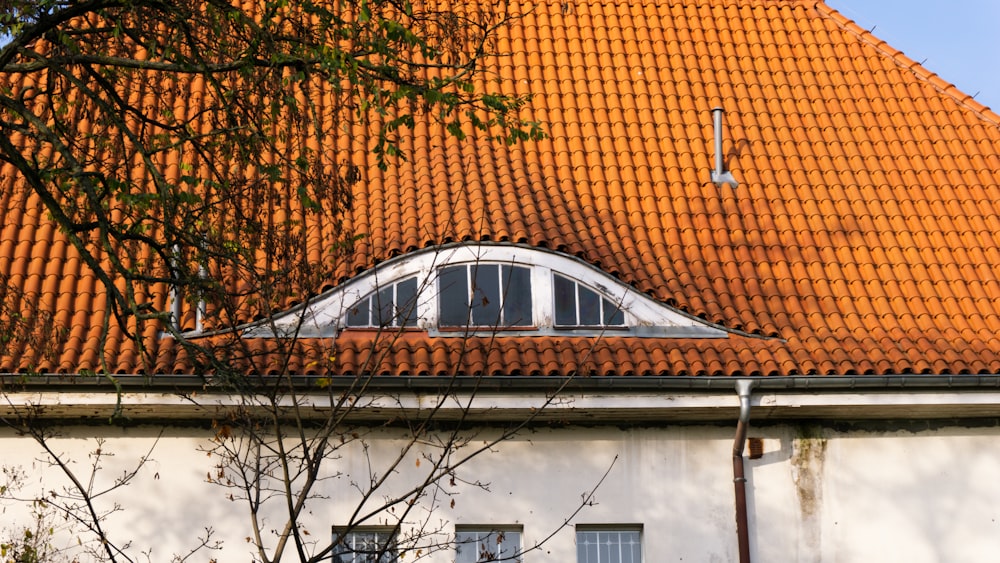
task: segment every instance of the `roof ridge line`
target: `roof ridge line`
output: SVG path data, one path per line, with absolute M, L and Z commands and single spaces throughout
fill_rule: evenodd
M 960 105 L 977 114 L 980 118 L 1000 127 L 1000 114 L 989 107 L 977 101 L 970 95 L 914 60 L 903 52 L 893 47 L 887 42 L 879 38 L 872 32 L 862 27 L 854 21 L 827 4 L 825 0 L 815 0 L 814 7 L 819 13 L 834 22 L 839 27 L 889 57 L 901 68 L 910 71 L 919 78 L 925 81 L 940 93 L 946 95 Z

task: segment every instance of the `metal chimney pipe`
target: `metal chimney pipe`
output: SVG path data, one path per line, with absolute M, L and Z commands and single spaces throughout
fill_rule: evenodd
M 722 153 L 723 147 L 722 130 L 723 108 L 717 107 L 712 110 L 713 119 L 714 135 L 715 163 L 715 173 L 718 177 L 724 173 L 723 164 L 723 157 Z
M 735 189 L 738 185 L 732 174 L 724 169 L 722 127 L 723 108 L 717 107 L 712 109 L 714 133 L 715 167 L 711 174 L 711 178 L 713 183 L 720 187 L 724 184 L 729 184 Z

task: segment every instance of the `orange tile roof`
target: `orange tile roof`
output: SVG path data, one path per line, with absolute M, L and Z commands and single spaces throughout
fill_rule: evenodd
M 335 373 L 433 374 L 467 372 L 552 375 L 575 371 L 604 375 L 792 375 L 797 374 L 1000 373 L 1000 117 L 821 2 L 810 0 L 680 0 L 642 3 L 589 0 L 510 2 L 524 16 L 500 32 L 493 68 L 506 92 L 533 95 L 528 117 L 543 122 L 550 138 L 508 147 L 471 137 L 459 143 L 436 125 L 419 122 L 404 143 L 409 158 L 383 172 L 369 165 L 357 187 L 347 229 L 368 235 L 330 280 L 342 280 L 396 255 L 455 240 L 509 241 L 550 248 L 581 257 L 664 303 L 745 334 L 722 339 L 524 337 L 472 340 L 465 355 L 457 352 L 458 341 L 408 331 L 373 361 L 370 333 L 348 330 L 333 342 L 307 341 L 291 370 L 310 374 L 310 357 L 336 356 Z M 0 359 L 0 372 L 32 370 L 73 373 L 97 369 L 99 354 L 106 354 L 114 371 L 130 374 L 142 369 L 132 343 L 114 330 L 104 351 L 96 349 L 102 304 L 95 279 L 32 199 L 20 196 L 9 168 L 3 169 L 0 215 L 0 274 L 9 280 L 3 297 L 17 300 L 37 321 L 36 331 L 65 332 L 51 361 L 17 334 Z M 711 107 L 725 108 L 725 160 L 740 186 L 714 186 Z M 169 340 L 146 334 L 158 373 L 189 373 L 197 370 Z M 358 158 L 371 158 L 358 142 Z

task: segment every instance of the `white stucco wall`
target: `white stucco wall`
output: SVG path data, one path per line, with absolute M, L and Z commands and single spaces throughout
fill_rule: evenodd
M 921 430 L 836 430 L 795 425 L 777 425 L 751 429 L 751 436 L 764 438 L 764 457 L 746 461 L 752 551 L 756 561 L 842 562 L 847 561 L 993 561 L 1000 546 L 1000 429 L 955 427 Z M 470 524 L 522 526 L 524 546 L 531 546 L 556 532 L 537 552 L 527 554 L 524 561 L 575 561 L 575 524 L 642 525 L 645 562 L 737 560 L 731 451 L 734 428 L 722 426 L 674 426 L 666 427 L 572 427 L 530 431 L 477 458 L 458 473 L 461 479 L 489 482 L 489 492 L 459 483 L 431 517 L 447 531 Z M 226 490 L 204 482 L 214 463 L 200 448 L 211 434 L 208 430 L 167 428 L 156 445 L 151 459 L 135 482 L 112 497 L 100 497 L 98 506 L 108 509 L 117 501 L 123 508 L 107 522 L 113 538 L 132 541 L 132 556 L 151 549 L 151 561 L 166 561 L 194 545 L 197 534 L 212 526 L 225 549 L 212 555 L 220 561 L 250 561 L 248 517 L 243 505 L 225 500 Z M 115 457 L 104 459 L 100 479 L 113 480 L 149 450 L 160 429 L 79 427 L 52 441 L 58 451 L 66 452 L 80 474 L 87 474 L 87 453 L 96 447 L 95 434 L 106 438 L 102 449 Z M 332 460 L 328 467 L 344 474 L 323 484 L 328 500 L 316 500 L 305 523 L 311 534 L 327 535 L 358 502 L 350 481 L 368 478 L 366 457 L 347 452 L 342 460 Z M 30 440 L 0 431 L 2 464 L 29 467 L 32 482 L 50 490 L 62 485 L 61 477 L 38 461 L 39 453 Z M 399 444 L 387 433 L 372 442 L 372 465 L 379 469 L 381 454 L 397 452 Z M 393 479 L 396 487 L 421 475 L 427 466 L 410 458 Z M 594 505 L 584 507 L 566 528 L 560 527 L 611 466 L 610 474 L 596 492 Z M 18 522 L 18 508 L 7 504 L 0 528 Z M 451 562 L 451 555 L 443 551 L 429 561 Z

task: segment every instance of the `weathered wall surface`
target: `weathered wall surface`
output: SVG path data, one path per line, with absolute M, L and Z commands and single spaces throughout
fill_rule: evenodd
M 764 456 L 746 462 L 752 551 L 756 561 L 844 562 L 857 561 L 990 561 L 1000 549 L 1000 429 L 953 427 L 925 430 L 844 430 L 798 425 L 775 425 L 751 429 L 751 436 L 763 438 Z M 524 561 L 575 561 L 575 524 L 642 525 L 645 561 L 734 561 L 736 549 L 731 452 L 734 428 L 719 426 L 675 426 L 671 427 L 593 428 L 577 427 L 531 431 L 479 457 L 458 472 L 459 481 L 426 520 L 448 532 L 458 525 L 521 525 L 526 547 L 552 537 Z M 154 447 L 151 460 L 134 483 L 98 503 L 103 509 L 120 502 L 123 509 L 108 520 L 114 538 L 133 541 L 133 556 L 150 549 L 152 561 L 164 561 L 192 546 L 204 528 L 212 527 L 225 548 L 215 555 L 220 562 L 250 560 L 246 507 L 226 499 L 228 491 L 205 482 L 215 462 L 199 449 L 212 434 L 206 430 L 167 428 Z M 160 429 L 147 428 L 112 429 L 88 427 L 69 430 L 52 443 L 74 461 L 73 469 L 85 475 L 97 433 L 105 439 L 102 450 L 115 456 L 104 459 L 100 477 L 108 483 L 149 451 Z M 329 460 L 330 476 L 320 491 L 329 498 L 315 501 L 304 523 L 312 535 L 329 534 L 331 525 L 342 524 L 360 498 L 353 484 L 369 480 L 369 458 L 346 450 L 343 458 Z M 64 485 L 59 475 L 36 460 L 40 455 L 31 440 L 0 432 L 2 464 L 29 468 L 33 485 L 51 489 Z M 400 444 L 387 433 L 371 443 L 371 466 L 381 473 L 386 454 L 396 453 Z M 392 487 L 402 487 L 423 476 L 428 464 L 418 465 L 414 454 L 389 481 Z M 561 527 L 610 468 L 610 472 L 595 494 L 594 503 L 581 509 L 567 527 Z M 19 521 L 18 508 L 7 505 L 0 528 Z M 489 491 L 462 484 L 461 480 L 487 482 Z M 431 562 L 452 561 L 451 553 L 438 553 Z M 424 510 L 413 512 L 412 521 L 428 516 Z

